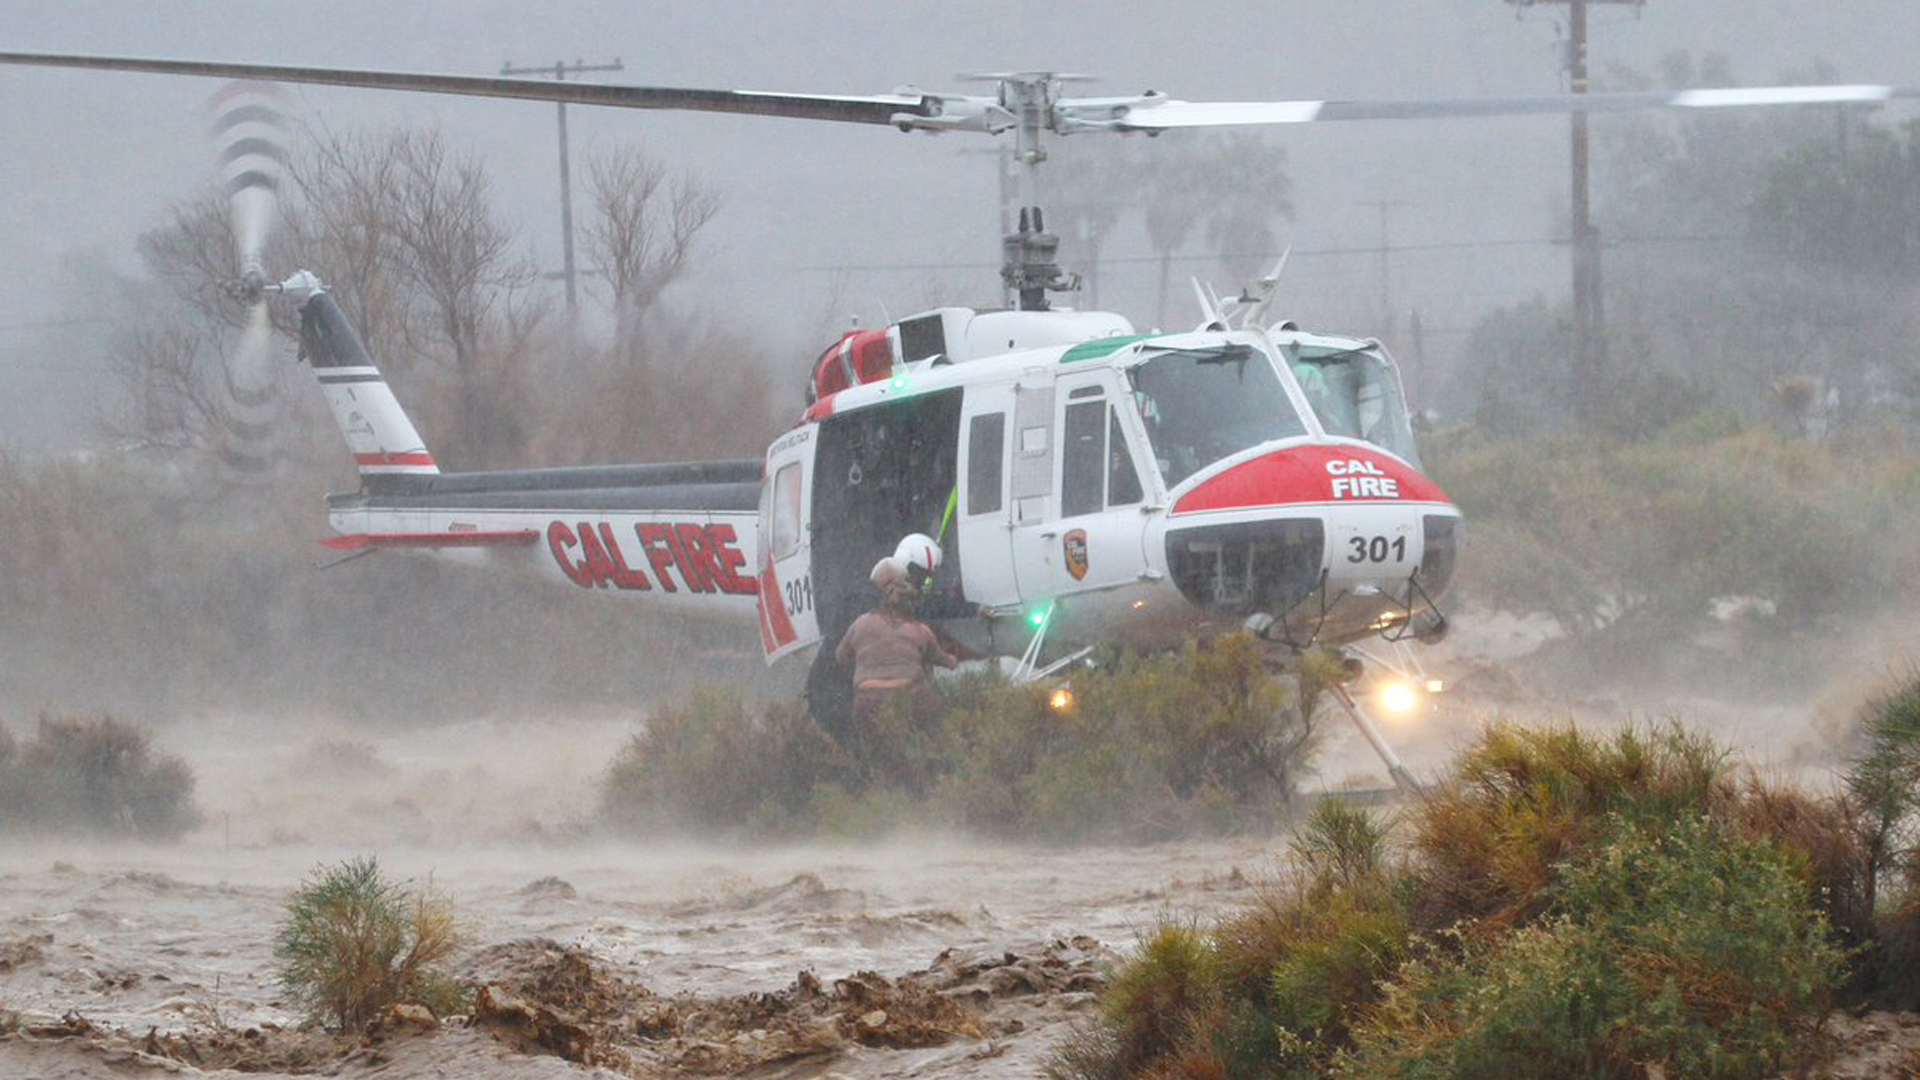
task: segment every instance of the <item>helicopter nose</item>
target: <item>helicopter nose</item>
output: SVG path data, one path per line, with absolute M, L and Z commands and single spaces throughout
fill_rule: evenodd
M 1206 476 L 1176 498 L 1172 511 L 1173 518 L 1263 507 L 1319 504 L 1331 506 L 1400 502 L 1448 503 L 1439 485 L 1410 465 L 1384 452 L 1348 445 L 1304 445 L 1274 451 L 1234 463 Z
M 1212 613 L 1285 612 L 1330 584 L 1339 592 L 1405 593 L 1408 578 L 1417 580 L 1428 598 L 1437 598 L 1451 580 L 1456 559 L 1457 513 L 1437 484 L 1400 459 L 1368 448 L 1345 445 L 1305 445 L 1267 452 L 1205 474 L 1174 499 L 1165 537 L 1168 573 L 1188 601 Z

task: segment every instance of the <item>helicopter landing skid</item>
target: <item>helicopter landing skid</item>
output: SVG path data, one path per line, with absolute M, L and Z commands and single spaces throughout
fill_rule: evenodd
M 1333 688 L 1335 696 L 1356 726 L 1385 764 L 1394 783 L 1405 795 L 1424 796 L 1425 790 L 1412 776 L 1398 756 L 1388 744 L 1364 709 L 1344 684 L 1335 684 Z
M 1050 601 L 1044 612 L 1040 614 L 1031 639 L 1010 676 L 1011 681 L 1017 686 L 1047 678 L 1092 652 L 1093 646 L 1083 647 L 1043 667 L 1038 666 L 1047 631 L 1050 626 L 1056 605 L 1055 601 Z

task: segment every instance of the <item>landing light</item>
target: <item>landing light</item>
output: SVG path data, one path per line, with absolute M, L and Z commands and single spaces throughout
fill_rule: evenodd
M 1053 690 L 1049 697 L 1049 705 L 1056 713 L 1064 713 L 1072 709 L 1075 702 L 1075 696 L 1069 688 L 1060 687 Z
M 1437 679 L 1429 679 L 1425 685 L 1426 691 L 1431 694 L 1438 694 L 1443 692 L 1445 688 L 1444 681 Z
M 1404 714 L 1413 710 L 1419 704 L 1419 695 L 1412 687 L 1403 683 L 1395 682 L 1387 685 L 1379 693 L 1380 704 L 1389 713 Z

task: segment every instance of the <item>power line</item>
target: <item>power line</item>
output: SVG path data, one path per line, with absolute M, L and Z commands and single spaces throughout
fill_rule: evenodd
M 1388 254 L 1523 247 L 1563 247 L 1572 242 L 1567 238 L 1532 238 L 1479 241 L 1460 241 L 1394 245 L 1384 248 Z M 998 269 L 999 263 L 965 261 L 868 264 L 822 264 L 787 267 L 788 272 L 897 271 L 956 269 Z M 1609 238 L 1606 242 L 1610 246 L 1733 242 L 1741 238 L 1728 234 L 1699 234 Z M 1280 251 L 1263 251 L 1173 255 L 1170 261 L 1177 263 L 1216 261 L 1227 259 L 1278 259 Z M 1290 259 L 1363 255 L 1379 255 L 1383 249 L 1379 244 L 1369 246 L 1292 250 Z M 1158 255 L 1102 256 L 1100 265 L 1157 264 L 1163 258 Z
M 12 324 L 0 324 L 0 332 L 19 332 L 44 329 L 56 329 L 87 325 L 107 325 L 116 324 L 124 320 L 103 316 L 87 316 L 63 319 L 16 323 Z

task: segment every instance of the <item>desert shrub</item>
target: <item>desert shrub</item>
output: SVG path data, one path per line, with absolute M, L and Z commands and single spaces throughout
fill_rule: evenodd
M 1567 865 L 1554 889 L 1558 914 L 1495 942 L 1470 942 L 1456 954 L 1437 949 L 1399 972 L 1382 1002 L 1354 1032 L 1354 1049 L 1340 1056 L 1334 1075 L 1354 1077 L 1443 1077 L 1550 1076 L 1639 1078 L 1649 1073 L 1706 1078 L 1767 1077 L 1804 1057 L 1805 1038 L 1823 1016 L 1844 961 L 1787 860 L 1771 844 L 1743 839 L 1706 817 L 1688 816 L 1664 832 L 1624 826 L 1590 858 Z
M 1920 874 L 1910 870 L 1903 889 L 1884 911 L 1877 914 L 1869 984 L 1878 998 L 1891 1007 L 1910 1010 L 1920 1003 Z
M 1750 776 L 1744 781 L 1740 799 L 1727 810 L 1729 819 L 1747 838 L 1773 840 L 1808 890 L 1809 896 L 1831 925 L 1837 940 L 1849 947 L 1858 947 L 1874 938 L 1868 859 L 1857 806 L 1845 798 L 1819 797 Z
M 1423 920 L 1437 927 L 1468 918 L 1503 926 L 1518 924 L 1544 911 L 1558 864 L 1582 856 L 1607 830 L 1614 814 L 1656 823 L 1687 813 L 1711 812 L 1732 803 L 1737 791 L 1723 750 L 1675 725 L 1649 731 L 1623 730 L 1610 737 L 1591 736 L 1571 726 L 1532 728 L 1496 723 L 1464 752 L 1449 778 L 1413 816 L 1411 841 L 1421 860 Z
M 23 832 L 67 833 L 79 832 L 157 840 L 175 839 L 196 826 L 200 818 L 192 798 L 194 782 L 190 769 L 180 758 L 154 753 L 148 731 L 110 717 L 55 717 L 42 715 L 32 739 L 20 743 L 0 728 L 0 823 Z
M 850 776 L 850 765 L 799 706 L 781 703 L 760 708 L 751 706 L 737 692 L 709 689 L 696 692 L 688 702 L 657 707 L 615 758 L 599 790 L 598 821 L 615 831 L 634 833 L 685 831 L 704 834 L 796 832 L 808 825 L 806 811 L 818 786 Z
M 1219 1005 L 1217 982 L 1211 969 L 1214 948 L 1205 936 L 1192 926 L 1167 921 L 1144 940 L 1134 960 L 1119 971 L 1103 997 L 1102 1012 L 1113 1032 L 1113 1064 L 1121 1075 L 1130 1075 L 1140 1067 L 1175 1053 L 1188 1041 L 1192 1018 L 1206 1014 Z
M 751 706 L 735 693 L 709 690 L 655 710 L 613 763 L 599 793 L 599 819 L 617 832 L 675 831 L 750 836 L 821 832 L 863 837 L 907 823 L 1047 840 L 1149 840 L 1194 833 L 1267 828 L 1292 801 L 1316 735 L 1318 689 L 1333 661 L 1315 653 L 1301 694 L 1268 667 L 1263 647 L 1240 635 L 1158 656 L 1115 655 L 1071 678 L 1077 704 L 1062 713 L 1048 706 L 1049 685 L 1016 686 L 991 670 L 942 681 L 944 706 L 937 720 L 919 726 L 903 714 L 879 718 L 865 737 L 879 744 L 841 748 L 795 705 Z
M 1595 737 L 1566 727 L 1535 730 L 1495 724 L 1465 751 L 1440 789 L 1404 811 L 1404 849 L 1376 817 L 1335 803 L 1319 805 L 1293 838 L 1291 871 L 1251 907 L 1170 943 L 1154 939 L 1103 1000 L 1102 1026 L 1079 1034 L 1050 1064 L 1057 1080 L 1109 1080 L 1124 1077 L 1318 1077 L 1643 1076 L 1649 1062 L 1675 1076 L 1766 1076 L 1805 1058 L 1809 1032 L 1840 984 L 1847 955 L 1822 910 L 1856 889 L 1859 867 L 1845 841 L 1851 818 L 1840 808 L 1749 780 L 1740 784 L 1723 749 L 1675 725 Z
M 464 1006 L 464 991 L 442 969 L 461 942 L 450 903 L 430 889 L 416 889 L 387 879 L 371 857 L 316 868 L 290 899 L 275 940 L 278 983 L 311 1020 L 349 1032 L 362 1030 L 393 1004 L 418 1004 L 444 1017 Z
M 1151 657 L 1118 655 L 1071 678 L 1076 705 L 1062 715 L 1047 708 L 1047 687 L 1015 687 L 991 674 L 953 682 L 932 769 L 938 780 L 935 801 L 968 827 L 994 833 L 1060 839 L 1091 837 L 1144 840 L 1203 831 L 1233 831 L 1263 824 L 1292 800 L 1314 744 L 1317 695 L 1303 694 L 1267 667 L 1262 647 L 1242 634 Z
M 1169 922 L 1144 942 L 1138 958 L 1122 967 L 1102 1002 L 1104 1026 L 1081 1032 L 1050 1063 L 1050 1074 L 1060 1080 L 1137 1076 L 1320 1076 L 1346 1039 L 1347 1025 L 1378 997 L 1380 985 L 1408 954 L 1409 881 L 1404 867 L 1388 861 L 1385 831 L 1369 813 L 1331 801 L 1319 804 L 1294 834 L 1294 875 L 1265 889 L 1258 904 L 1206 930 Z

